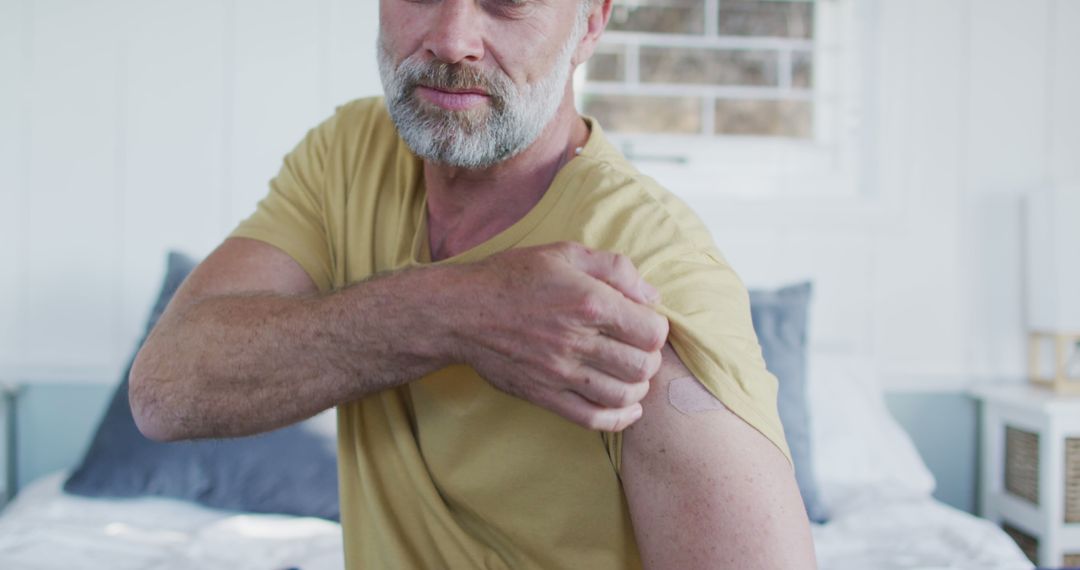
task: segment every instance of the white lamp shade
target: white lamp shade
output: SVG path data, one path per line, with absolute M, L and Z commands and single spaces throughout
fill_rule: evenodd
M 1028 326 L 1029 330 L 1038 330 L 1080 333 L 1080 187 L 1035 191 L 1029 195 L 1026 214 L 1026 242 L 1027 272 L 1026 287 Z

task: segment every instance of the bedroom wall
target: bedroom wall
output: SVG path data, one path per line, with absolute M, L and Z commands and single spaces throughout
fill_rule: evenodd
M 175 247 L 203 256 L 255 205 L 284 153 L 339 102 L 380 91 L 372 54 L 377 19 L 374 0 L 202 0 L 147 2 L 132 0 L 0 0 L 0 205 L 0 380 L 114 384 L 138 335 L 162 272 L 165 249 Z M 814 351 L 872 358 L 881 382 L 893 392 L 958 394 L 974 382 L 1016 380 L 1023 368 L 1018 204 L 1025 191 L 1051 184 L 1080 186 L 1080 97 L 1080 74 L 1075 73 L 1075 54 L 1080 53 L 1080 3 L 1073 0 L 867 0 L 875 14 L 866 126 L 874 144 L 861 197 L 844 200 L 734 201 L 720 197 L 694 200 L 721 247 L 749 285 L 768 285 L 809 277 L 817 284 L 811 336 Z

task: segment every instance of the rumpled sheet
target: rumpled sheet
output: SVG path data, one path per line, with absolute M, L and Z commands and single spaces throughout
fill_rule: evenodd
M 189 570 L 194 569 L 249 570 L 340 570 L 344 567 L 341 527 L 333 522 L 315 518 L 240 513 L 216 510 L 172 499 L 150 498 L 105 500 L 64 494 L 61 487 L 66 473 L 55 473 L 32 483 L 0 514 L 0 569 L 49 570 L 95 568 L 115 570 Z
M 56 473 L 32 483 L 0 515 L 0 568 L 27 570 L 65 570 L 86 568 L 156 570 L 188 569 L 225 570 L 338 570 L 344 567 L 340 525 L 320 519 L 220 511 L 169 499 L 147 498 L 120 500 L 94 499 L 68 495 L 61 491 L 65 473 Z M 828 524 L 812 526 L 820 570 L 963 569 L 1029 569 L 1033 567 L 1009 538 L 992 524 L 928 498 L 889 499 L 852 497 Z
M 835 511 L 829 523 L 812 527 L 820 570 L 967 569 L 991 569 L 1012 570 L 1035 568 L 1009 537 L 991 522 L 953 508 L 931 498 L 911 498 L 880 501 L 863 495 L 862 500 L 851 496 L 844 509 Z

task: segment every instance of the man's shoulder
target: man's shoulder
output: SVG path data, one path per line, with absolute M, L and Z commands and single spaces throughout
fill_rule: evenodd
M 577 159 L 574 171 L 566 179 L 568 193 L 571 197 L 563 206 L 567 226 L 581 233 L 570 238 L 595 247 L 627 254 L 641 262 L 680 255 L 690 251 L 712 250 L 715 246 L 705 223 L 677 194 L 650 176 L 641 172 L 631 163 L 597 129 L 585 151 Z

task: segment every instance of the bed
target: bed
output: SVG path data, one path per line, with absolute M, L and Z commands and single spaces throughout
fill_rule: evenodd
M 230 512 L 207 508 L 193 503 L 164 498 L 114 499 L 85 498 L 64 493 L 60 487 L 66 473 L 59 472 L 40 479 L 28 486 L 0 517 L 0 567 L 27 570 L 88 568 L 133 569 L 282 570 L 286 569 L 327 570 L 344 568 L 340 527 L 335 523 L 318 518 Z M 1006 535 L 990 523 L 954 509 L 927 497 L 878 502 L 839 512 L 826 524 L 812 527 L 821 570 L 984 568 L 1016 569 L 1033 567 Z
M 338 523 L 332 411 L 273 433 L 239 440 L 164 445 L 143 439 L 134 427 L 126 397 L 126 386 L 122 380 L 85 456 L 74 470 L 58 471 L 31 483 L 0 513 L 0 568 L 43 570 L 80 568 L 143 569 L 316 570 L 344 568 L 341 529 Z M 805 315 L 811 287 L 800 285 L 751 293 L 754 321 L 768 364 L 781 380 L 780 407 L 807 510 L 814 522 L 812 528 L 819 564 L 823 570 L 937 568 L 1033 568 L 1012 540 L 993 524 L 933 500 L 934 480 L 908 437 L 890 415 L 874 379 L 871 363 L 845 355 L 805 355 Z M 164 286 L 146 327 L 150 329 L 194 261 L 171 253 Z

